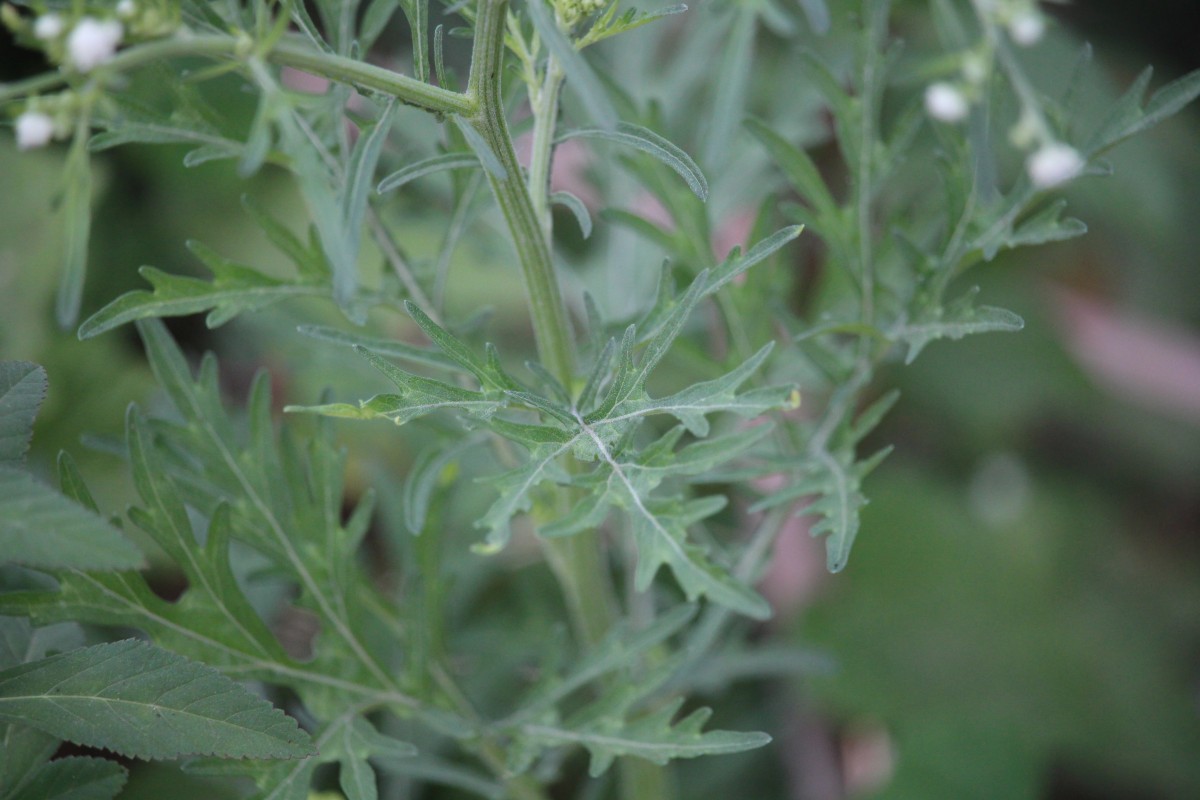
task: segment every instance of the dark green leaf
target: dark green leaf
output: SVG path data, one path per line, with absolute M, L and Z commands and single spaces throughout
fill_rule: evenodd
M 43 766 L 29 782 L 20 787 L 12 794 L 4 795 L 5 800 L 112 800 L 126 783 L 127 771 L 115 761 L 89 757 L 69 756 L 54 760 Z
M 6 466 L 0 466 L 0 562 L 15 563 L 37 568 L 75 568 L 101 570 L 139 568 L 143 563 L 141 553 L 118 531 L 97 515 L 36 481 L 28 474 Z
M 187 755 L 212 755 L 225 758 L 300 758 L 313 752 L 311 741 L 292 719 L 212 669 L 134 639 L 80 649 L 0 672 L 0 719 L 19 721 L 66 740 L 139 758 L 175 758 Z
M 48 381 L 45 369 L 36 364 L 20 361 L 0 362 L 0 465 L 18 463 L 23 460 L 32 436 L 34 422 L 39 408 L 46 396 Z

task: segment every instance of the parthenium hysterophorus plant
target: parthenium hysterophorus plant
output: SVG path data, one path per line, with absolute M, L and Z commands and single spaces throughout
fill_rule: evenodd
M 767 735 L 706 729 L 707 709 L 680 715 L 695 668 L 719 650 L 736 660 L 753 621 L 771 613 L 753 586 L 788 515 L 813 514 L 833 572 L 844 568 L 859 525 L 863 479 L 885 456 L 858 448 L 896 398 L 871 386 L 877 365 L 896 357 L 910 363 L 931 340 L 1021 328 L 1016 314 L 979 304 L 954 278 L 998 252 L 1081 234 L 1047 190 L 1102 168 L 1102 152 L 1180 109 L 1200 93 L 1200 74 L 1188 75 L 1145 99 L 1145 74 L 1093 131 L 1077 130 L 1071 97 L 1045 98 L 1024 74 L 1016 49 L 1039 41 L 1045 21 L 1030 0 L 933 1 L 926 14 L 939 40 L 902 54 L 886 1 L 866 0 L 832 16 L 822 0 L 802 1 L 803 17 L 770 1 L 640 12 L 593 0 L 458 3 L 431 35 L 427 0 L 292 3 L 123 0 L 118 3 L 17 2 L 3 7 L 4 22 L 24 45 L 43 50 L 55 70 L 0 88 L 21 149 L 68 140 L 62 199 L 68 244 L 57 318 L 72 326 L 79 312 L 89 228 L 92 154 L 129 142 L 186 144 L 186 165 L 230 158 L 245 177 L 269 167 L 290 172 L 311 216 L 304 234 L 248 199 L 245 209 L 295 268 L 286 278 L 230 261 L 203 244 L 189 245 L 212 279 L 141 270 L 151 288 L 122 295 L 81 323 L 84 340 L 134 320 L 171 409 L 155 416 L 131 407 L 124 450 L 140 500 L 120 522 L 101 513 L 69 456 L 59 457 L 59 492 L 30 476 L 22 462 L 48 377 L 25 361 L 0 364 L 0 559 L 9 564 L 0 601 L 0 798 L 37 797 L 70 785 L 97 799 L 117 795 L 126 778 L 120 763 L 88 756 L 49 759 L 63 740 L 145 759 L 183 759 L 193 772 L 253 778 L 260 797 L 306 798 L 319 765 L 337 762 L 340 791 L 351 800 L 377 797 L 377 776 L 435 797 L 439 786 L 490 797 L 601 796 L 670 797 L 669 761 L 763 746 Z M 194 374 L 158 318 L 206 312 L 209 326 L 303 296 L 332 299 L 347 324 L 301 327 L 310 348 L 352 347 L 390 389 L 367 400 L 289 407 L 310 414 L 275 422 L 268 377 L 259 375 L 243 410 L 225 407 L 212 357 Z M 514 249 L 538 359 L 521 367 L 518 342 L 482 344 L 480 317 L 446 296 L 452 253 L 473 243 L 494 281 L 507 281 Z M 393 420 L 386 446 L 410 454 L 408 471 L 344 510 L 343 461 L 329 417 Z M 587 140 L 601 190 L 638 192 L 633 209 L 603 208 L 607 245 L 587 249 L 576 272 L 561 272 L 554 223 L 571 220 L 587 239 L 600 198 L 580 174 L 569 190 L 550 191 L 556 146 Z M 516 530 L 532 534 L 562 593 L 531 595 L 504 554 Z M 188 584 L 175 602 L 156 597 L 142 576 L 143 557 L 120 527 L 151 540 Z M 413 197 L 447 209 L 441 246 L 427 259 L 405 252 Z M 284 650 L 270 624 L 287 604 L 311 614 L 320 628 L 305 656 Z M 210 90 L 233 75 L 258 98 L 248 130 L 212 107 Z M 398 11 L 411 31 L 411 75 L 375 65 Z M 789 254 L 804 225 L 827 253 L 818 280 L 802 282 Z M 749 248 L 714 254 L 720 219 L 751 208 Z M 574 782 L 564 759 L 585 748 L 595 777 L 620 760 L 617 788 Z M 134 629 L 148 638 L 82 647 L 80 622 Z M 359 552 L 372 525 L 389 531 L 388 581 Z M 830 135 L 839 147 L 838 179 L 801 147 Z M 936 163 L 940 192 L 912 192 L 908 164 Z M 417 345 L 356 327 L 396 325 L 397 314 L 416 324 Z M 322 94 L 294 92 L 280 70 L 330 79 Z M 486 239 L 485 183 L 511 249 Z M 460 33 L 471 40 L 465 85 L 446 39 Z M 659 70 L 660 105 L 635 95 L 646 69 Z M 453 526 L 460 508 L 478 511 L 472 547 Z M 610 42 L 611 74 L 593 70 L 591 44 Z M 509 120 L 527 128 L 528 162 L 517 158 Z M 303 725 L 235 681 L 253 680 Z M 262 587 L 284 585 L 292 599 L 264 605 Z M 754 500 L 769 475 L 783 487 Z M 151 97 L 129 79 L 152 74 Z M 1009 144 L 992 146 L 999 126 L 1009 126 Z M 832 129 L 813 125 L 827 108 Z

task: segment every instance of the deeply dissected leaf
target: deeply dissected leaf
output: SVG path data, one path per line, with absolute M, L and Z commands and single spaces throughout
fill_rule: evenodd
M 607 718 L 579 727 L 571 727 L 542 724 L 529 724 L 522 727 L 522 735 L 548 746 L 578 744 L 586 748 L 592 756 L 588 773 L 594 777 L 604 774 L 618 756 L 636 756 L 661 765 L 676 759 L 741 752 L 764 746 L 772 741 L 769 735 L 756 732 L 704 731 L 703 726 L 711 715 L 711 710 L 706 708 L 697 709 L 678 722 L 672 722 L 684 701 L 678 699 L 649 714 L 632 721 Z
M 312 752 L 311 741 L 293 720 L 211 668 L 133 639 L 120 642 L 98 645 L 47 658 L 0 672 L 0 719 L 19 721 L 66 740 L 140 758 L 170 758 L 198 754 L 232 758 L 299 758 Z
M 1022 329 L 1025 323 L 1018 315 L 1008 310 L 987 306 L 974 306 L 973 301 L 979 289 L 975 288 L 947 306 L 933 308 L 924 316 L 898 326 L 891 334 L 894 338 L 908 345 L 907 363 L 912 363 L 926 345 L 939 338 L 959 339 L 970 334 L 992 332 L 1014 332 Z
M 1148 66 L 1113 105 L 1108 115 L 1083 148 L 1088 157 L 1094 156 L 1137 134 L 1154 126 L 1182 109 L 1200 96 L 1200 70 L 1195 70 L 1159 89 L 1143 107 L 1142 99 L 1149 84 L 1152 71 Z
M 24 458 L 32 436 L 34 422 L 39 408 L 46 395 L 48 384 L 45 368 L 29 362 L 11 361 L 0 363 L 0 465 L 20 462 Z
M 287 406 L 285 411 L 314 413 L 330 416 L 357 419 L 387 419 L 400 425 L 434 412 L 445 410 L 460 410 L 480 419 L 486 419 L 504 406 L 503 402 L 491 399 L 481 393 L 403 371 L 384 359 L 362 348 L 357 349 L 400 390 L 400 394 L 381 394 L 355 405 L 339 403 L 316 406 Z
M 243 312 L 258 310 L 291 297 L 328 295 L 328 285 L 311 281 L 283 280 L 269 277 L 249 267 L 236 264 L 219 256 L 198 242 L 189 242 L 188 246 L 213 273 L 212 281 L 165 273 L 152 267 L 143 267 L 138 271 L 153 287 L 152 291 L 137 290 L 120 296 L 86 320 L 79 328 L 79 338 L 91 338 L 128 322 L 146 318 L 178 316 L 208 311 L 206 322 L 209 327 L 217 327 Z

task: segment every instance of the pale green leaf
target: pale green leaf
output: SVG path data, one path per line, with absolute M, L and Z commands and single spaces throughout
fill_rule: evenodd
M 732 142 L 744 115 L 752 64 L 755 54 L 754 47 L 759 5 L 744 4 L 736 7 L 735 15 L 722 47 L 722 56 L 716 72 L 712 99 L 707 110 L 707 125 L 703 155 L 703 161 L 711 169 L 720 167 L 730 158 Z
M 898 326 L 889 334 L 894 338 L 908 345 L 906 363 L 912 363 L 926 345 L 935 340 L 945 338 L 956 340 L 967 335 L 990 332 L 1018 332 L 1025 326 L 1022 318 L 1011 311 L 989 306 L 973 306 L 973 300 L 979 289 L 974 288 L 949 305 L 931 309 L 924 315 Z
M 488 143 L 478 131 L 469 123 L 458 115 L 453 115 L 452 119 L 474 154 L 485 170 L 498 180 L 503 181 L 508 179 L 507 171 Z
M 522 727 L 522 734 L 549 746 L 575 744 L 583 745 L 591 755 L 589 774 L 593 777 L 601 776 L 618 756 L 635 756 L 662 765 L 675 759 L 736 753 L 764 746 L 772 741 L 769 735 L 757 732 L 703 731 L 712 710 L 699 708 L 678 722 L 672 723 L 684 701 L 678 699 L 643 717 L 628 723 L 606 719 L 578 728 L 540 724 L 529 724 Z
M 378 183 L 377 192 L 382 194 L 396 189 L 418 178 L 441 171 L 471 168 L 480 166 L 480 159 L 473 153 L 453 152 L 433 156 L 407 165 L 385 177 Z
M 647 128 L 627 122 L 619 122 L 614 130 L 603 127 L 578 129 L 562 134 L 557 140 L 561 142 L 573 138 L 594 138 L 627 146 L 649 155 L 674 170 L 701 200 L 708 199 L 708 183 L 701 169 L 687 153 L 668 140 Z
M 350 157 L 340 197 L 345 236 L 346 258 L 352 262 L 357 263 L 362 230 L 370 196 L 376 183 L 375 174 L 383 146 L 391 130 L 392 123 L 400 103 L 393 98 L 385 107 L 373 124 L 361 131 Z
M 603 129 L 612 130 L 618 123 L 617 114 L 601 83 L 586 61 L 556 23 L 553 13 L 543 0 L 529 0 L 526 7 L 530 19 L 541 40 L 561 65 L 567 77 L 567 83 L 579 96 L 592 119 Z
M 550 194 L 549 199 L 551 203 L 563 205 L 573 214 L 580 228 L 581 233 L 584 239 L 588 239 L 592 231 L 592 219 L 585 204 L 575 195 L 566 191 L 557 191 Z
M 297 328 L 300 333 L 325 341 L 352 346 L 357 346 L 385 357 L 398 359 L 421 365 L 445 369 L 457 369 L 456 363 L 437 350 L 411 345 L 399 340 L 362 335 L 329 327 L 312 325 L 302 325 Z
M 89 132 L 86 119 L 76 122 L 76 132 L 63 171 L 64 186 L 62 207 L 64 216 L 65 244 L 63 273 L 56 304 L 56 317 L 60 326 L 67 329 L 77 320 L 81 304 L 90 235 L 91 215 L 92 174 L 87 146 Z
M 142 758 L 175 758 L 187 755 L 210 755 L 226 758 L 300 758 L 314 752 L 310 739 L 290 718 L 213 669 L 134 639 L 75 650 L 0 672 L 0 719 L 19 721 L 66 740 L 88 746 L 105 748 L 123 755 Z
M 486 419 L 503 407 L 504 403 L 490 398 L 481 393 L 403 371 L 381 357 L 361 347 L 355 347 L 399 389 L 401 393 L 378 395 L 355 406 L 347 404 L 331 404 L 316 406 L 287 406 L 284 411 L 314 413 L 330 416 L 361 419 L 386 418 L 399 425 L 440 410 L 462 410 L 479 419 Z
M 169 274 L 148 266 L 140 268 L 139 272 L 153 287 L 152 291 L 137 290 L 120 296 L 86 320 L 80 327 L 78 334 L 81 339 L 91 338 L 128 322 L 146 318 L 179 316 L 209 311 L 206 322 L 209 327 L 217 327 L 240 313 L 259 310 L 288 298 L 303 296 L 328 296 L 328 286 L 309 282 L 271 278 L 251 268 L 221 258 L 199 242 L 189 242 L 188 246 L 214 274 L 211 281 Z

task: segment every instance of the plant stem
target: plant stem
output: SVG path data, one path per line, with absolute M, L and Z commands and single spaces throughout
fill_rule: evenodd
M 489 173 L 488 180 L 503 214 L 516 249 L 526 287 L 538 351 L 543 364 L 565 386 L 570 387 L 574 374 L 573 343 L 557 275 L 554 269 L 548 242 L 524 181 L 505 118 L 501 87 L 507 0 L 480 0 L 476 20 L 475 43 L 466 95 L 476 106 L 476 113 L 468 116 L 467 121 L 484 138 L 506 173 L 503 179 Z
M 468 96 L 425 83 L 408 76 L 350 58 L 321 52 L 304 43 L 284 38 L 260 56 L 276 64 L 293 67 L 343 83 L 393 96 L 405 103 L 436 113 L 472 114 L 477 110 L 474 101 Z M 193 35 L 185 32 L 171 37 L 148 42 L 124 49 L 101 68 L 105 73 L 121 73 L 173 58 L 196 57 L 220 58 L 224 57 L 247 58 L 255 54 L 255 43 L 243 37 L 220 34 Z M 55 88 L 67 82 L 70 74 L 60 71 L 0 86 L 0 102 Z
M 552 230 L 548 198 L 554 138 L 558 114 L 560 94 L 565 75 L 557 59 L 551 53 L 548 58 L 544 80 L 534 103 L 534 118 L 533 139 L 530 161 L 528 185 L 535 212 L 542 224 L 544 234 L 549 242 Z
M 506 221 L 516 249 L 526 287 L 537 346 L 543 364 L 566 387 L 571 387 L 574 377 L 573 343 L 558 279 L 552 262 L 549 242 L 518 163 L 505 118 L 501 92 L 501 75 L 504 52 L 506 0 L 480 0 L 476 21 L 476 36 L 467 95 L 478 104 L 478 113 L 468 121 L 483 136 L 507 173 L 503 180 L 489 173 L 488 180 Z M 562 587 L 575 629 L 585 645 L 598 643 L 616 618 L 613 594 L 598 535 L 592 530 L 568 538 L 544 542 L 548 561 Z M 564 492 L 556 510 L 565 514 L 569 500 Z M 534 158 L 549 158 L 548 153 Z

